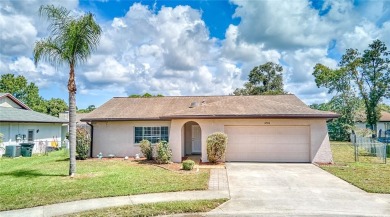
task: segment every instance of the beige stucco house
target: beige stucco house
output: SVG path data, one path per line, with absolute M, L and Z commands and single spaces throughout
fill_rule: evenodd
M 173 153 L 173 162 L 180 162 L 184 156 L 198 154 L 203 162 L 207 162 L 206 140 L 207 136 L 215 132 L 225 132 L 228 136 L 228 142 L 225 161 L 234 161 L 279 162 L 306 162 L 333 163 L 326 123 L 327 119 L 339 117 L 334 113 L 315 110 L 308 107 L 294 95 L 262 95 L 260 96 L 187 96 L 139 98 L 115 97 L 84 117 L 81 121 L 89 122 L 93 127 L 92 156 L 96 156 L 100 151 L 105 156 L 112 154 L 119 156 L 133 156 L 140 153 L 139 142 L 143 139 L 147 139 L 153 142 L 160 140 L 168 140 Z

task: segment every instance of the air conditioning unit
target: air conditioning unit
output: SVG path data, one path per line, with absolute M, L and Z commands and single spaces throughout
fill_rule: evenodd
M 12 157 L 17 157 L 21 156 L 21 146 L 19 145 L 8 145 L 10 146 L 6 146 L 6 147 L 5 155 L 3 156 Z

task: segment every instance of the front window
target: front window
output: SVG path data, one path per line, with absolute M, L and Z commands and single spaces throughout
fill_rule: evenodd
M 149 141 L 152 143 L 156 143 L 160 141 L 167 141 L 168 143 L 169 138 L 168 127 L 166 126 L 162 126 L 160 127 L 135 127 L 134 132 L 135 137 L 134 140 L 135 143 L 139 143 L 144 139 Z

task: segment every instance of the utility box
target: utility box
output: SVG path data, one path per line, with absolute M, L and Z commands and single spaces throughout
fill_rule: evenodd
M 4 156 L 11 157 L 17 157 L 21 156 L 21 146 L 19 145 L 8 145 L 10 146 L 6 146 L 6 148 Z

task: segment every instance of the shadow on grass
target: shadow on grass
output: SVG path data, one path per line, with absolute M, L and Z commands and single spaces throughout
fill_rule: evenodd
M 70 158 L 66 158 L 62 159 L 54 160 L 57 162 L 65 162 L 70 160 Z
M 16 170 L 8 172 L 0 173 L 0 177 L 2 176 L 6 176 L 23 177 L 28 177 L 28 178 L 44 176 L 54 176 L 63 177 L 68 175 L 62 174 L 48 174 L 42 173 L 36 170 L 22 169 L 20 170 Z

